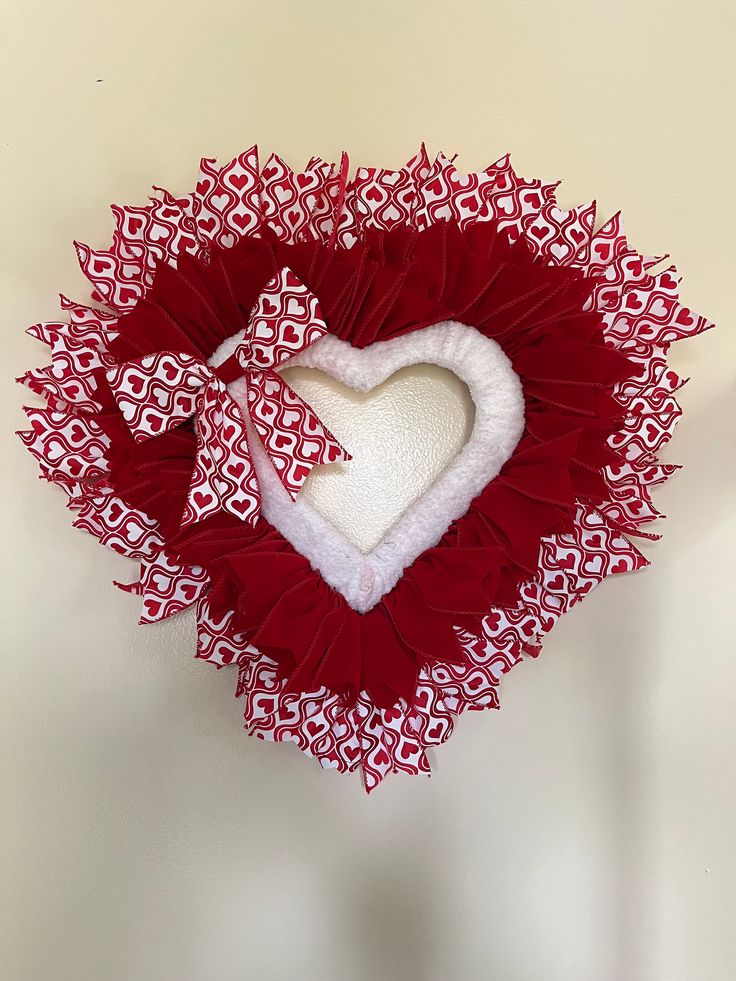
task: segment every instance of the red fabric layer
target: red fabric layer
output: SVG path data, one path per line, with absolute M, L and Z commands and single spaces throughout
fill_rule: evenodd
M 185 256 L 177 270 L 161 265 L 149 298 L 119 322 L 120 334 L 110 348 L 123 361 L 168 348 L 208 358 L 223 340 L 241 329 L 264 284 L 287 264 L 319 299 L 329 330 L 358 348 L 451 318 L 473 326 L 502 345 L 525 386 L 526 432 L 513 456 L 433 550 L 425 551 L 375 608 L 362 616 L 354 612 L 263 518 L 254 530 L 221 513 L 184 532 L 177 531 L 194 463 L 195 439 L 191 424 L 142 445 L 134 443 L 100 377 L 97 382 L 106 407 L 101 421 L 112 443 L 109 455 L 112 485 L 121 498 L 158 520 L 168 548 L 186 562 L 205 566 L 213 583 L 210 599 L 215 613 L 236 610 L 236 628 L 277 662 L 292 691 L 311 691 L 323 685 L 349 699 L 366 689 L 381 708 L 412 697 L 422 665 L 463 658 L 454 627 L 474 628 L 491 607 L 516 603 L 519 585 L 536 570 L 541 537 L 570 529 L 576 500 L 599 502 L 607 497 L 601 469 L 616 460 L 607 440 L 620 426 L 622 409 L 610 395 L 614 384 L 634 372 L 630 361 L 605 344 L 599 316 L 583 309 L 595 282 L 575 269 L 549 266 L 535 258 L 523 240 L 511 245 L 491 221 L 460 230 L 455 224 L 440 223 L 421 233 L 399 229 L 390 233 L 371 232 L 349 251 L 311 243 L 289 245 L 266 238 L 245 238 L 230 250 L 217 253 L 208 266 Z

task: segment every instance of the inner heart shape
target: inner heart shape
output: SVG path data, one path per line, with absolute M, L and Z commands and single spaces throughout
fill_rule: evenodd
M 352 460 L 314 468 L 299 493 L 365 555 L 379 544 L 399 518 L 434 481 L 466 444 L 473 429 L 474 411 L 467 388 L 457 376 L 438 366 L 417 365 L 404 368 L 370 391 L 362 394 L 313 368 L 299 367 L 287 368 L 282 374 L 290 386 L 316 411 L 318 417 L 345 447 L 349 447 Z
M 471 502 L 496 475 L 513 452 L 524 430 L 524 401 L 521 383 L 501 347 L 471 327 L 449 320 L 360 350 L 329 334 L 288 362 L 288 368 L 300 366 L 318 369 L 358 393 L 367 394 L 401 370 L 411 366 L 429 364 L 445 368 L 466 385 L 475 406 L 475 417 L 469 439 L 462 425 L 456 425 L 453 440 L 434 473 L 442 469 L 428 487 L 420 486 L 403 501 L 403 509 L 378 543 L 361 529 L 361 515 L 351 514 L 342 526 L 349 530 L 349 538 L 319 510 L 318 480 L 325 483 L 334 467 L 314 468 L 311 491 L 303 490 L 293 501 L 280 481 L 254 432 L 249 432 L 253 458 L 261 489 L 263 515 L 357 612 L 366 612 L 394 587 L 404 571 L 422 552 L 436 545 L 451 523 L 465 514 Z M 238 335 L 223 343 L 210 361 L 216 365 L 227 359 L 242 337 Z M 232 396 L 245 408 L 246 402 L 245 380 L 241 378 L 227 386 Z M 346 435 L 344 444 L 349 452 L 355 452 Z M 380 437 L 373 453 L 381 453 Z M 377 495 L 381 493 L 379 480 L 375 481 Z M 429 445 L 439 445 L 429 434 Z M 316 407 L 329 426 L 329 419 Z

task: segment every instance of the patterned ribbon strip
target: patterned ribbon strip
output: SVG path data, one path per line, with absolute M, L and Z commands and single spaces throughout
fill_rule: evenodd
M 106 374 L 121 413 L 137 442 L 165 433 L 192 416 L 197 417 L 197 445 L 196 460 L 182 521 L 183 527 L 223 510 L 253 525 L 259 516 L 261 500 L 257 477 L 248 442 L 247 424 L 241 408 L 227 391 L 226 382 L 245 375 L 248 415 L 287 492 L 294 498 L 314 466 L 351 458 L 310 408 L 275 370 L 328 332 L 317 299 L 290 269 L 284 268 L 263 288 L 234 354 L 216 370 L 196 357 L 179 352 L 160 352 L 116 366 Z

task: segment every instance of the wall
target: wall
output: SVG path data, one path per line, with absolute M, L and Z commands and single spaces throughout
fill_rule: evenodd
M 657 498 L 670 517 L 663 542 L 647 547 L 653 569 L 606 584 L 558 626 L 539 661 L 517 669 L 504 684 L 502 712 L 463 718 L 453 739 L 436 756 L 432 780 L 392 778 L 367 800 L 357 781 L 322 772 L 290 747 L 265 745 L 245 738 L 231 678 L 191 659 L 192 623 L 188 618 L 146 630 L 135 625 L 135 601 L 109 587 L 110 579 L 133 579 L 134 567 L 68 527 L 60 497 L 34 479 L 34 465 L 9 432 L 22 425 L 21 391 L 5 381 L 3 648 L 3 939 L 0 976 L 9 981 L 416 981 L 728 981 L 736 964 L 735 671 L 731 637 L 734 457 L 733 42 L 736 14 L 727 2 L 415 2 L 190 2 L 4 0 L 1 140 L 3 377 L 17 375 L 44 356 L 22 328 L 56 316 L 55 292 L 85 296 L 70 240 L 105 244 L 111 230 L 107 203 L 141 201 L 151 183 L 188 190 L 201 152 L 224 158 L 256 140 L 298 165 L 315 152 L 332 159 L 344 147 L 359 161 L 398 166 L 423 138 L 476 168 L 511 150 L 523 174 L 566 178 L 559 197 L 565 206 L 597 196 L 601 217 L 622 207 L 631 238 L 649 253 L 671 252 L 685 278 L 684 298 L 722 326 L 674 352 L 675 368 L 694 379 L 681 395 L 685 416 L 668 457 L 686 467 Z

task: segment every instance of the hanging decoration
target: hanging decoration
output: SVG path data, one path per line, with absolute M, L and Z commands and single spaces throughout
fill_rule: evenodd
M 646 527 L 659 516 L 650 494 L 678 468 L 657 460 L 681 413 L 675 395 L 683 382 L 666 363 L 670 344 L 712 326 L 680 303 L 676 270 L 630 246 L 618 214 L 597 227 L 594 204 L 563 211 L 556 205 L 554 184 L 518 177 L 507 156 L 478 173 L 463 174 L 442 153 L 431 161 L 424 147 L 400 170 L 361 167 L 351 179 L 346 155 L 336 166 L 314 157 L 300 174 L 274 155 L 261 168 L 255 146 L 223 166 L 203 159 L 195 191 L 181 198 L 161 189 L 142 207 L 113 207 L 115 229 L 109 250 L 76 245 L 81 266 L 92 285 L 92 305 L 61 299 L 62 319 L 28 329 L 51 348 L 51 364 L 19 379 L 47 403 L 26 409 L 31 428 L 19 433 L 46 479 L 64 491 L 75 525 L 141 565 L 139 579 L 121 588 L 139 596 L 145 625 L 196 607 L 198 658 L 235 671 L 248 731 L 261 739 L 291 741 L 326 768 L 361 772 L 368 791 L 390 772 L 429 773 L 428 751 L 447 739 L 462 711 L 498 707 L 499 682 L 510 668 L 539 652 L 542 638 L 564 613 L 609 575 L 639 570 L 648 563 L 632 539 L 655 539 Z M 314 467 L 349 465 L 350 454 L 280 373 L 293 365 L 316 366 L 356 390 L 367 392 L 404 366 L 427 362 L 449 368 L 468 385 L 476 418 L 468 443 L 368 555 L 360 552 L 299 493 Z

